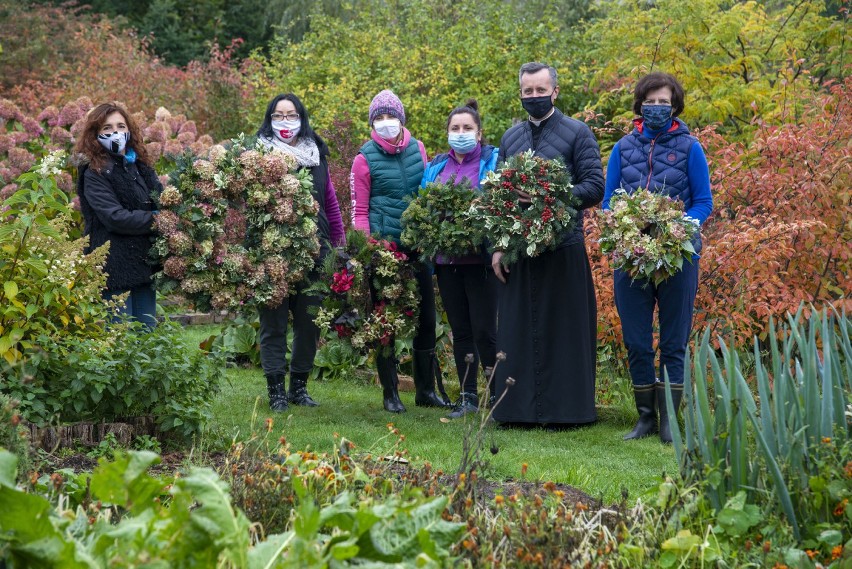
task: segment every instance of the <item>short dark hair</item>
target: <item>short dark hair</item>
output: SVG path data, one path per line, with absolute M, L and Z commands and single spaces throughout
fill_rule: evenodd
M 633 110 L 636 116 L 641 116 L 641 109 L 643 102 L 651 91 L 664 87 L 668 87 L 672 92 L 672 116 L 677 117 L 684 109 L 684 91 L 682 86 L 676 78 L 671 74 L 660 72 L 653 72 L 641 78 L 635 87 L 634 94 Z
M 555 88 L 558 86 L 558 75 L 555 68 L 543 63 L 537 62 L 529 62 L 521 65 L 519 72 L 519 84 L 524 74 L 534 74 L 544 69 L 548 70 L 550 76 L 552 87 Z
M 271 124 L 272 121 L 271 116 L 275 111 L 277 104 L 282 100 L 288 100 L 293 103 L 296 111 L 299 115 L 301 124 L 299 133 L 299 137 L 312 138 L 317 138 L 310 126 L 308 113 L 301 101 L 295 94 L 291 93 L 280 94 L 273 98 L 266 110 L 262 124 L 256 133 L 258 137 L 272 138 L 274 134 Z
M 469 98 L 463 106 L 460 106 L 453 109 L 448 116 L 446 128 L 448 131 L 452 117 L 458 114 L 470 114 L 481 134 L 482 132 L 482 128 L 481 117 L 478 111 L 478 101 L 474 98 Z M 483 145 L 485 143 L 485 138 L 483 133 L 480 140 Z

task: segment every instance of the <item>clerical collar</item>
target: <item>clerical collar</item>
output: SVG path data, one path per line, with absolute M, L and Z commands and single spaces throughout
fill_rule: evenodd
M 535 127 L 539 127 L 542 123 L 546 121 L 552 116 L 555 111 L 555 107 L 552 107 L 549 113 L 543 118 L 539 120 L 534 120 L 530 115 L 528 119 Z

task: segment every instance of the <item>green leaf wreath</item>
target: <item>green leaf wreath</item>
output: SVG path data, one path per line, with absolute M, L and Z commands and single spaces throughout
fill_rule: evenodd
M 635 280 L 648 280 L 658 285 L 682 269 L 684 260 L 691 262 L 695 250 L 690 240 L 699 232 L 698 221 L 685 215 L 682 201 L 670 198 L 666 195 L 641 188 L 629 194 L 622 189 L 616 191 L 610 202 L 610 209 L 597 211 L 601 235 L 599 242 L 603 253 L 612 254 L 612 267 L 624 271 Z
M 433 182 L 426 185 L 411 202 L 401 217 L 402 227 L 401 242 L 410 248 L 419 252 L 424 259 L 433 258 L 439 254 L 450 256 L 464 256 L 476 252 L 483 240 L 479 228 L 470 222 L 470 207 L 476 195 L 469 180 L 465 177 L 457 186 L 453 175 L 447 183 Z

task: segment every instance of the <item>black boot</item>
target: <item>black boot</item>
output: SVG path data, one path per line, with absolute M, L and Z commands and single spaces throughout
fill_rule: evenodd
M 666 403 L 665 384 L 657 381 L 656 386 L 657 404 L 659 408 L 660 422 L 660 426 L 659 433 L 661 442 L 666 443 L 672 443 L 671 422 L 675 423 L 675 428 L 679 428 L 677 421 L 677 417 L 683 393 L 683 384 L 670 384 L 672 401 L 675 412 L 675 417 L 669 417 L 668 410 Z
M 437 407 L 446 407 L 449 405 L 435 393 L 435 370 L 437 365 L 437 361 L 434 350 L 414 350 L 413 359 L 414 381 L 416 390 L 415 399 L 416 406 Z
M 453 419 L 459 418 L 469 413 L 476 413 L 478 410 L 478 396 L 474 393 L 466 393 L 462 392 L 458 401 L 453 407 L 453 411 L 448 414 L 448 418 Z
M 634 386 L 633 388 L 636 407 L 639 416 L 638 421 L 632 431 L 623 437 L 624 440 L 629 440 L 642 438 L 654 434 L 658 432 L 656 401 L 657 396 L 654 383 L 648 385 Z
M 288 396 L 289 402 L 295 405 L 313 407 L 320 405 L 312 399 L 308 393 L 306 388 L 308 372 L 296 373 L 291 371 L 291 376 Z
M 287 395 L 285 390 L 284 379 L 284 375 L 266 375 L 270 407 L 273 411 L 280 412 L 286 411 L 288 408 Z
M 399 398 L 397 386 L 398 380 L 395 358 L 383 356 L 376 354 L 376 367 L 381 385 L 383 389 L 383 405 L 385 410 L 394 413 L 402 413 L 407 411 Z

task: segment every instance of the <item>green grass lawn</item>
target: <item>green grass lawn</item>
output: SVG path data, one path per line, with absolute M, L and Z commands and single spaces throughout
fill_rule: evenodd
M 402 444 L 413 461 L 428 461 L 436 468 L 451 472 L 458 469 L 466 427 L 464 420 L 441 422 L 447 411 L 415 407 L 412 393 L 402 392 L 401 397 L 409 412 L 397 416 L 383 411 L 380 387 L 360 379 L 314 382 L 308 385 L 311 396 L 321 404 L 318 408 L 291 407 L 285 414 L 272 414 L 267 405 L 265 381 L 260 369 L 228 369 L 228 380 L 213 405 L 214 421 L 209 427 L 209 443 L 219 444 L 263 430 L 266 417 L 274 417 L 274 432 L 283 434 L 294 449 L 309 449 L 319 452 L 331 451 L 339 441 L 335 434 L 354 442 L 357 450 L 379 454 L 393 453 L 396 437 L 388 437 L 388 423 L 392 422 L 406 438 Z M 663 471 L 673 473 L 677 470 L 673 450 L 654 437 L 638 441 L 624 442 L 621 437 L 632 427 L 633 410 L 626 404 L 599 408 L 599 422 L 589 427 L 555 433 L 542 430 L 502 430 L 487 426 L 485 449 L 490 461 L 489 477 L 497 479 L 520 478 L 522 464 L 527 463 L 526 479 L 567 483 L 607 503 L 619 500 L 624 487 L 633 498 L 655 487 Z M 214 327 L 188 327 L 186 338 L 195 343 L 215 331 Z M 488 450 L 492 441 L 500 451 L 494 456 Z

